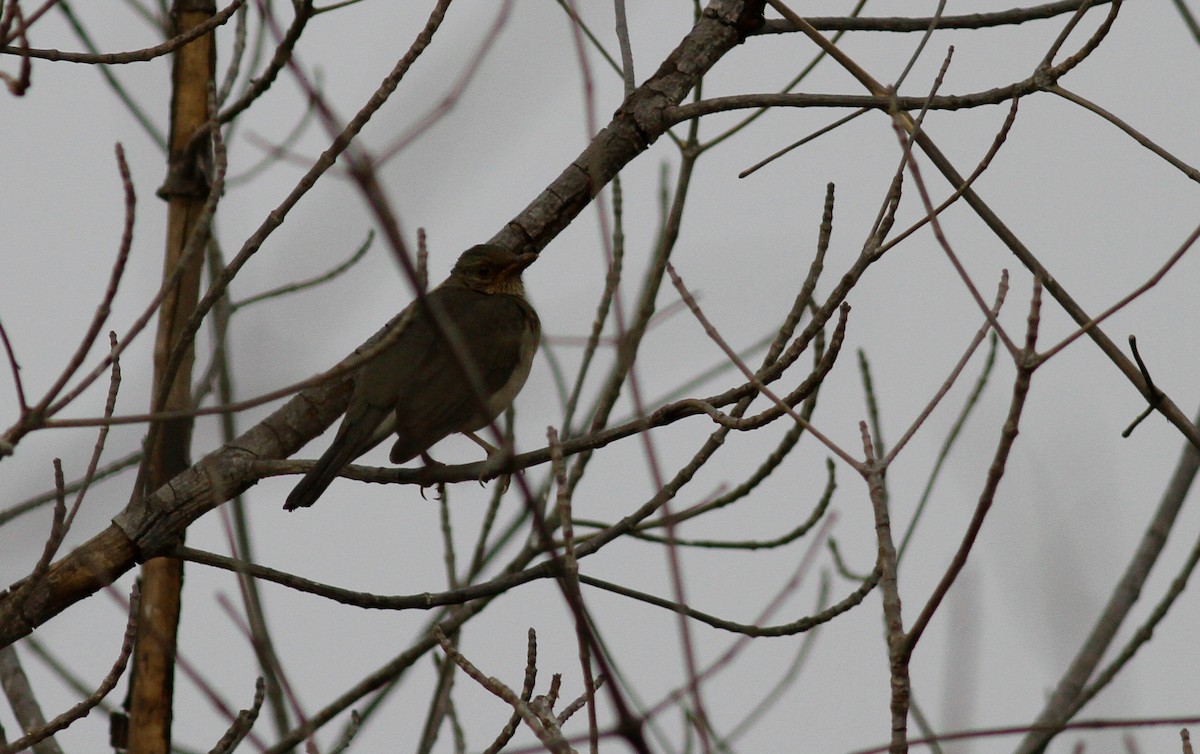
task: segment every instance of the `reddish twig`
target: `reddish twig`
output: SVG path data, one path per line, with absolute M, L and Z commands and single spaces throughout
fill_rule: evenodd
M 105 676 L 92 694 L 52 720 L 40 729 L 32 731 L 5 746 L 0 746 L 0 754 L 14 754 L 25 750 L 42 740 L 64 729 L 77 720 L 87 715 L 114 688 L 125 669 L 133 647 L 137 623 L 138 587 L 135 586 L 129 598 L 128 620 L 118 656 L 109 673 Z
M 230 4 L 207 21 L 159 44 L 142 49 L 116 53 L 92 53 L 66 52 L 54 49 L 30 49 L 22 47 L 0 47 L 0 54 L 17 54 L 30 58 L 44 59 L 53 62 L 65 62 L 106 65 L 116 65 L 150 61 L 173 53 L 180 48 L 222 26 L 233 16 L 246 0 L 231 0 Z
M 963 568 L 995 498 L 999 484 L 1004 475 L 1007 461 L 1018 434 L 1020 419 L 1024 410 L 1032 376 L 1041 361 L 1037 358 L 1036 345 L 1040 321 L 1041 293 L 1040 281 L 1035 279 L 1027 325 L 1025 342 L 1017 357 L 1017 374 L 1014 380 L 1009 409 L 996 450 L 974 512 L 954 557 L 903 641 L 903 658 L 906 663 L 932 617 Z

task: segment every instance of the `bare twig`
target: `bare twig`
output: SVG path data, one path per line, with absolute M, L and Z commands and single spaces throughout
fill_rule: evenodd
M 621 70 L 624 82 L 625 94 L 630 94 L 636 88 L 636 79 L 631 44 L 630 42 L 625 0 L 614 0 L 615 27 L 621 56 Z
M 759 623 L 741 623 L 730 621 L 658 597 L 586 575 L 580 574 L 581 583 L 667 610 L 676 610 L 697 621 L 719 629 L 756 638 L 756 636 L 790 636 L 807 632 L 858 606 L 880 580 L 880 574 L 875 572 L 868 575 L 853 592 L 839 602 L 813 615 L 773 626 L 763 626 Z
M 29 731 L 44 728 L 45 719 L 27 676 L 22 667 L 15 646 L 0 647 L 0 684 L 16 719 L 22 730 Z M 62 750 L 53 738 L 48 737 L 33 745 L 33 754 L 62 754 Z M 0 745 L 6 743 L 0 738 Z
M 241 742 L 249 732 L 256 721 L 265 696 L 265 683 L 263 678 L 259 677 L 255 684 L 255 692 L 251 707 L 240 711 L 232 725 L 208 754 L 230 754 Z
M 361 725 L 362 719 L 356 710 L 352 710 L 350 714 L 350 719 L 338 740 L 334 744 L 329 750 L 329 754 L 341 754 L 348 750 Z
M 557 491 L 555 515 L 561 522 L 563 538 L 563 575 L 558 579 L 562 588 L 579 606 L 583 604 L 579 584 L 579 570 L 575 552 L 575 539 L 572 519 L 571 494 L 567 482 L 566 467 L 560 451 L 556 431 L 551 426 L 547 431 L 547 439 L 551 454 L 551 465 Z M 588 708 L 588 726 L 590 751 L 594 754 L 599 754 L 599 732 L 596 710 L 591 651 L 592 639 L 590 629 L 585 622 L 586 616 L 581 610 L 576 619 L 576 633 L 582 676 L 585 685 L 584 694 Z
M 278 41 L 271 59 L 263 71 L 252 80 L 250 85 L 234 103 L 224 108 L 216 117 L 218 124 L 230 123 L 269 90 L 283 68 L 293 57 L 295 48 L 309 20 L 315 15 L 312 0 L 301 0 L 290 4 L 294 12 L 293 19 L 287 30 Z M 260 3 L 259 7 L 265 20 L 273 21 L 271 14 L 272 6 Z M 206 126 L 198 130 L 192 139 L 201 138 L 205 135 L 203 129 L 209 129 L 213 126 Z
M 804 668 L 820 634 L 821 627 L 819 626 L 808 632 L 800 643 L 792 659 L 772 688 L 768 690 L 745 716 L 728 731 L 721 743 L 727 746 L 747 732 L 764 716 L 782 700 L 786 691 L 796 682 Z M 830 578 L 827 572 L 823 572 L 821 578 L 820 587 L 816 601 L 816 606 L 819 611 L 827 604 L 830 590 Z
M 964 188 L 963 195 L 967 202 L 993 232 L 1044 285 L 1046 289 L 1079 325 L 1086 326 L 1092 320 L 1031 252 L 972 189 Z M 779 0 L 768 0 L 771 4 L 815 42 L 827 50 L 875 96 L 886 93 L 882 86 L 837 48 L 832 48 L 820 34 Z M 1097 48 L 1110 29 L 1120 2 L 1115 0 L 1109 15 L 1079 51 L 1062 64 L 1048 70 L 1041 70 L 1035 75 L 1040 89 L 1047 86 Z M 1149 398 L 1148 391 L 1135 366 L 1099 328 L 1091 327 L 1087 332 L 1095 343 L 1137 389 Z M 953 186 L 964 187 L 965 181 L 948 159 L 926 134 L 917 132 L 915 138 L 916 142 Z M 1160 412 L 1193 444 L 1200 448 L 1200 432 L 1174 402 L 1164 395 L 1159 407 Z M 906 131 L 913 133 L 910 115 L 899 113 Z
M 127 624 L 118 656 L 109 673 L 105 676 L 92 694 L 49 722 L 37 730 L 30 731 L 24 736 L 0 748 L 0 754 L 15 754 L 64 729 L 77 720 L 87 715 L 115 686 L 124 671 L 133 647 L 135 633 L 138 602 L 138 589 L 135 585 L 129 599 L 129 608 Z
M 915 160 L 911 158 L 911 149 L 913 140 L 922 136 L 922 132 L 909 125 L 910 119 L 898 109 L 892 109 L 893 123 L 899 141 L 906 157 L 907 168 L 917 188 L 933 234 L 953 267 L 976 304 L 983 313 L 990 326 L 1004 344 L 1013 358 L 1017 358 L 1018 349 L 999 322 L 998 315 L 998 307 L 989 307 L 946 237 L 922 176 L 921 170 Z M 1007 275 L 1005 275 L 999 296 L 1000 303 L 1003 299 L 1003 293 L 1007 286 Z
M 111 311 L 111 305 L 124 272 L 132 243 L 136 198 L 128 165 L 125 159 L 123 148 L 119 143 L 116 147 L 116 155 L 124 196 L 125 217 L 122 235 L 106 289 L 84 336 L 57 379 L 35 406 L 22 411 L 18 424 L 8 430 L 3 437 L 5 443 L 14 444 L 26 433 L 43 425 L 46 419 L 54 414 L 78 395 L 81 389 L 77 389 L 58 402 L 54 402 L 78 369 L 97 339 L 100 332 Z M 83 382 L 90 384 L 103 370 L 98 369 Z M 106 361 L 103 368 L 107 368 L 113 355 L 120 353 L 119 349 L 110 349 L 110 357 Z
M 903 658 L 906 663 L 933 615 L 963 568 L 994 500 L 1010 454 L 1018 433 L 1020 420 L 1025 406 L 1032 375 L 1039 362 L 1036 356 L 1036 343 L 1040 321 L 1041 285 L 1035 278 L 1024 345 L 1017 358 L 1017 374 L 1014 380 L 1009 410 L 972 518 L 954 557 L 903 641 Z
M 998 339 L 994 332 L 990 338 L 989 349 L 982 369 L 956 420 L 944 438 L 936 460 L 911 519 L 898 548 L 898 559 L 902 562 L 909 544 L 922 517 L 933 490 L 951 450 L 955 445 L 966 422 L 976 406 L 988 381 L 995 363 Z
M 770 108 L 762 107 L 708 141 L 702 146 L 706 150 L 716 146 L 743 130 L 766 113 Z M 740 179 L 791 150 L 867 111 L 863 109 L 857 113 L 819 130 L 810 136 L 778 151 L 750 169 L 738 175 Z M 811 72 L 826 58 L 825 50 L 819 50 L 786 85 L 780 88 L 780 93 L 788 93 L 808 77 Z M 857 17 L 866 5 L 866 0 L 858 0 L 845 16 L 849 18 Z M 836 45 L 843 35 L 844 31 L 837 31 L 830 42 Z M 696 101 L 700 101 L 699 92 L 697 92 Z M 763 28 L 768 23 L 764 18 Z
M 600 54 L 611 69 L 619 76 L 623 76 L 621 65 L 607 49 L 579 15 L 569 0 L 556 0 L 557 4 L 567 15 L 573 24 L 577 25 L 594 49 Z
M 109 67 L 102 64 L 97 68 L 100 74 L 128 112 L 163 154 L 167 151 L 167 140 L 158 124 L 134 98 Z M 100 55 L 100 49 L 73 9 L 71 3 L 66 0 L 58 0 L 56 6 L 61 12 L 76 35 L 91 55 Z M 170 32 L 165 28 L 155 30 L 164 32 L 164 36 Z
M 535 630 L 531 627 L 528 631 L 527 636 L 526 667 L 524 682 L 520 696 L 521 700 L 527 702 L 531 700 L 537 677 L 537 643 Z M 497 754 L 504 748 L 515 733 L 521 719 L 520 713 L 515 708 L 509 719 L 492 743 L 481 754 Z
M 14 54 L 57 62 L 67 62 L 106 65 L 116 65 L 150 61 L 169 54 L 225 24 L 247 0 L 231 0 L 230 4 L 202 25 L 190 29 L 159 44 L 142 49 L 116 53 L 101 53 L 94 51 L 83 53 L 66 52 L 53 49 L 36 49 L 8 47 L 0 47 L 0 54 Z
M 1195 16 L 1188 8 L 1184 0 L 1173 0 L 1173 3 L 1183 22 L 1197 42 L 1200 43 L 1200 25 Z
M 1200 540 L 1197 540 L 1170 585 L 1145 621 L 1136 629 L 1126 644 L 1117 655 L 1081 692 L 1072 705 L 1072 714 L 1078 711 L 1110 684 L 1116 676 L 1150 640 L 1154 632 L 1186 587 L 1188 581 L 1200 559 Z
M 840 118 L 771 154 L 737 174 L 737 178 L 745 178 L 795 149 L 818 138 L 823 135 L 831 132 L 870 111 L 870 108 L 859 108 L 851 113 Z M 764 113 L 767 108 L 763 107 L 759 110 Z
M 20 373 L 21 368 L 17 360 L 16 355 L 5 328 L 0 321 L 0 340 L 3 344 L 12 376 L 19 409 L 22 414 L 29 411 L 22 379 Z M 11 445 L 0 451 L 0 457 L 12 452 Z
M 1064 14 L 1077 12 L 1082 5 L 1100 5 L 1109 3 L 1114 0 L 1059 0 L 1039 5 L 1009 8 L 999 11 L 943 16 L 937 22 L 938 30 L 963 29 L 978 29 L 1013 25 L 1052 18 Z M 807 22 L 820 31 L 866 31 L 903 33 L 926 32 L 932 21 L 933 17 L 858 17 L 848 15 L 831 17 L 807 17 Z M 798 30 L 793 23 L 785 18 L 778 20 L 770 19 L 754 33 L 761 34 L 793 33 Z
M 909 666 L 903 652 L 905 638 L 898 578 L 898 566 L 887 496 L 884 487 L 884 477 L 887 467 L 875 454 L 870 434 L 866 422 L 860 422 L 860 434 L 862 439 L 864 459 L 861 472 L 866 483 L 873 513 L 877 547 L 876 570 L 879 574 L 885 638 L 888 652 L 890 683 L 891 741 L 890 754 L 902 754 L 907 751 L 907 720 L 911 702 Z
M 528 702 L 522 699 L 498 679 L 486 676 L 451 644 L 439 626 L 434 626 L 434 634 L 448 658 L 457 664 L 464 672 L 481 686 L 502 699 L 516 711 L 531 730 L 553 754 L 573 754 L 574 751 L 563 736 L 555 718 L 548 714 L 539 714 L 540 711 L 534 701 Z
M 1200 182 L 1200 171 L 1185 162 L 1153 141 L 1148 137 L 1114 114 L 1078 94 L 1065 89 L 1059 83 L 1047 88 L 1048 91 L 1081 106 L 1094 113 L 1111 123 L 1138 143 L 1183 173 L 1193 181 Z
M 941 385 L 896 444 L 887 454 L 884 459 L 885 466 L 891 463 L 949 391 L 976 350 L 992 327 L 992 323 L 1002 306 L 1008 289 L 1007 271 L 1004 271 L 991 312 L 991 321 L 986 321 L 972 338 L 964 352 Z
M 1200 717 L 1173 717 L 1167 718 L 1132 719 L 1097 719 L 1076 721 L 1057 728 L 1041 725 L 1021 725 L 950 732 L 941 734 L 932 739 L 912 739 L 908 742 L 913 746 L 927 745 L 933 741 L 948 742 L 1025 734 L 1034 735 L 1065 730 L 1099 730 L 1119 728 L 1138 728 L 1185 725 L 1194 725 L 1200 723 Z M 884 754 L 890 750 L 887 746 L 856 750 L 850 754 Z
M 19 73 L 15 77 L 5 72 L 0 71 L 0 81 L 4 82 L 10 94 L 16 97 L 22 97 L 31 85 L 31 77 L 32 67 L 28 39 L 25 31 L 28 25 L 24 17 L 18 0 L 10 0 L 0 12 L 0 17 L 3 21 L 5 26 L 4 33 L 0 37 L 6 40 L 11 38 L 8 33 L 9 23 L 16 22 L 17 30 L 13 35 L 20 41 L 15 51 L 20 56 Z
M 1098 328 L 1099 324 L 1157 285 L 1185 254 L 1192 249 L 1200 238 L 1200 226 L 1197 226 L 1180 245 L 1146 281 L 1131 291 L 1100 314 L 1080 324 L 1080 328 L 1038 356 L 1043 361 L 1048 360 L 1084 334 L 1088 334 Z M 1138 373 L 1142 380 L 1143 392 L 1150 404 L 1157 408 L 1159 403 L 1166 398 L 1165 394 L 1146 379 L 1148 375 L 1144 369 L 1144 365 L 1138 363 Z
M 299 291 L 317 287 L 322 284 L 333 280 L 342 275 L 363 259 L 373 242 L 375 234 L 374 230 L 370 230 L 365 239 L 353 252 L 348 258 L 328 270 L 313 277 L 267 290 L 237 301 L 231 302 L 230 306 L 233 311 L 247 307 L 265 300 L 275 298 Z
M 832 460 L 827 459 L 828 479 L 826 487 L 808 518 L 790 530 L 772 538 L 741 540 L 690 538 L 677 537 L 670 541 L 679 546 L 706 549 L 741 550 L 751 551 L 773 549 L 787 545 L 808 534 L 827 512 L 835 487 Z M 725 504 L 730 495 L 723 495 L 715 501 L 707 502 L 673 514 L 674 519 L 679 523 L 690 520 L 722 506 L 713 504 L 719 501 Z M 647 533 L 650 529 L 661 527 L 664 523 L 660 520 L 650 520 L 642 523 L 629 535 L 633 538 L 651 542 L 668 543 L 667 538 Z M 576 523 L 604 528 L 608 525 L 598 522 L 576 520 Z M 743 496 L 739 494 L 734 498 Z
M 1142 358 L 1137 346 L 1135 335 L 1130 335 L 1128 339 L 1133 356 L 1146 384 L 1152 395 L 1158 396 L 1162 393 L 1154 384 L 1147 367 Z M 1155 410 L 1156 398 L 1142 411 L 1120 435 L 1124 438 L 1128 438 L 1140 423 Z
M 754 389 L 768 398 L 784 413 L 791 417 L 797 424 L 803 427 L 831 451 L 849 465 L 857 470 L 861 470 L 861 463 L 850 455 L 796 412 L 790 404 L 777 395 L 744 363 L 738 357 L 703 313 L 681 278 L 669 263 L 667 269 L 673 283 L 682 298 L 702 326 L 705 332 L 737 366 Z
M 834 523 L 832 517 L 825 521 L 817 536 L 810 542 L 791 577 L 778 589 L 771 599 L 755 618 L 754 624 L 760 625 L 774 616 L 808 576 Z M 726 650 L 708 664 L 696 680 L 704 682 L 728 666 L 737 655 L 745 649 L 755 634 L 738 630 L 741 635 L 735 638 Z M 676 689 L 650 708 L 646 716 L 651 717 L 672 704 L 676 703 L 685 697 L 685 689 Z M 837 607 L 842 610 L 828 609 L 801 621 L 805 623 L 804 631 L 810 630 L 826 620 L 814 620 L 820 616 L 828 620 L 846 609 L 847 600 Z M 861 584 L 859 592 L 865 593 Z
M 1191 444 L 1185 444 L 1163 495 L 1122 575 L 1115 585 L 1104 608 L 1072 661 L 1061 677 L 1037 719 L 1037 727 L 1022 742 L 1018 750 L 1024 754 L 1041 751 L 1057 732 L 1062 730 L 1087 682 L 1091 678 L 1124 621 L 1144 589 L 1151 570 L 1161 554 L 1184 501 L 1200 469 L 1200 449 Z M 1200 417 L 1196 421 L 1200 427 Z
M 55 494 L 54 509 L 50 529 L 41 554 L 38 560 L 28 576 L 13 594 L 13 599 L 19 604 L 24 604 L 37 596 L 37 592 L 41 588 L 52 561 L 67 533 L 66 524 L 67 510 L 65 500 L 65 486 L 61 460 L 56 457 L 53 461 Z

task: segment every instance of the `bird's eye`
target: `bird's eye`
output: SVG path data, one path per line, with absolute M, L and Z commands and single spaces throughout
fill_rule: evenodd
M 493 270 L 490 264 L 480 264 L 476 270 L 478 275 L 483 278 L 488 278 L 492 276 Z

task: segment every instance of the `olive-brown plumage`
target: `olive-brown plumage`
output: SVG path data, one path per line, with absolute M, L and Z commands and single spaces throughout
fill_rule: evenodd
M 495 246 L 478 245 L 462 253 L 449 277 L 425 296 L 430 310 L 435 311 L 469 358 L 487 402 L 484 406 L 426 308 L 413 301 L 397 319 L 398 335 L 392 343 L 358 370 L 349 406 L 332 444 L 290 493 L 284 507 L 288 510 L 312 505 L 344 467 L 394 433 L 396 437 L 389 456 L 392 463 L 401 464 L 417 456 L 452 433 L 477 431 L 488 424 L 510 404 L 526 381 L 540 338 L 540 321 L 525 297 L 521 274 L 538 256 L 532 253 L 520 254 Z

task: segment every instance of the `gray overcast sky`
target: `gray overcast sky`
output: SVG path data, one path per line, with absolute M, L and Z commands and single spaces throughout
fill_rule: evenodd
M 1034 716 L 1104 603 L 1164 488 L 1183 444 L 1179 433 L 1155 415 L 1125 441 L 1118 436 L 1145 403 L 1091 343 L 1081 339 L 1038 371 L 1002 491 L 970 563 L 916 654 L 914 682 L 918 701 L 938 729 L 1017 724 Z M 112 145 L 125 145 L 138 193 L 137 239 L 110 325 L 123 332 L 158 285 L 163 231 L 162 156 L 92 68 L 40 62 L 25 98 L 0 97 L 0 211 L 4 220 L 0 312 L 31 394 L 46 388 L 72 352 L 103 290 L 121 231 L 121 198 Z M 824 296 L 859 252 L 900 154 L 889 120 L 873 112 L 739 181 L 737 172 L 840 116 L 842 110 L 776 110 L 701 160 L 674 263 L 724 337 L 740 349 L 777 328 L 810 262 L 827 181 L 838 186 L 833 240 L 819 292 Z M 573 159 L 588 141 L 577 55 L 566 17 L 553 2 L 515 1 L 476 77 L 437 124 L 380 172 L 410 242 L 420 226 L 429 233 L 431 279 L 441 279 L 459 251 L 496 233 Z M 1198 223 L 1196 184 L 1105 121 L 1050 93 L 1024 99 L 1012 134 L 977 189 L 1086 309 L 1100 312 L 1152 275 Z M 854 349 L 871 358 L 887 441 L 894 442 L 942 382 L 982 319 L 931 233 L 923 231 L 885 257 L 854 289 L 846 349 L 823 389 L 814 424 L 855 456 L 864 408 Z M 350 588 L 397 594 L 445 588 L 436 506 L 411 490 L 338 482 L 318 507 L 288 516 L 279 510 L 292 478 L 265 480 L 248 493 L 261 563 Z M 409 301 L 408 286 L 378 240 L 362 264 L 327 287 L 240 311 L 231 330 L 239 396 L 252 396 L 313 375 L 344 356 Z M 842 751 L 886 742 L 888 687 L 877 595 L 825 629 L 797 685 L 736 747 L 739 751 Z M 1127 3 L 1103 46 L 1061 84 L 1110 110 L 1187 163 L 1196 165 L 1200 48 L 1167 2 Z M 269 586 L 264 591 L 290 678 L 306 711 L 315 711 L 408 644 L 429 616 L 355 611 Z M 422 24 L 429 3 L 362 3 L 315 19 L 297 52 L 343 119 L 358 110 Z M 907 620 L 911 620 L 947 564 L 978 496 L 1008 403 L 1013 365 L 1002 353 L 992 383 L 948 465 L 901 571 Z M 295 156 L 247 182 L 236 181 L 301 118 L 303 96 L 286 74 L 234 133 L 217 235 L 229 255 L 282 199 L 328 139 L 315 124 L 290 147 Z M 235 299 L 323 271 L 361 244 L 373 222 L 350 182 L 330 174 L 305 197 L 234 283 Z M 1192 252 L 1160 284 L 1105 325 L 1117 343 L 1136 333 L 1157 384 L 1190 413 L 1196 406 L 1200 263 Z M 463 650 L 491 674 L 519 686 L 527 627 L 539 630 L 543 677 L 561 670 L 567 698 L 580 689 L 573 629 L 556 587 L 543 582 L 492 605 L 464 638 Z M 1197 599 L 1188 592 L 1136 662 L 1082 717 L 1196 714 Z M 1028 77 L 1066 20 L 1061 17 L 1011 28 L 937 33 L 901 93 L 924 94 L 951 43 L 956 50 L 941 92 L 968 94 Z M 458 0 L 435 44 L 363 134 L 364 145 L 381 152 L 445 96 L 493 27 L 498 3 Z M 604 253 L 592 207 L 548 247 L 525 281 L 551 338 L 587 335 L 604 277 Z M 233 706 L 246 707 L 253 692 L 253 655 L 217 600 L 238 598 L 232 578 L 190 565 L 180 652 Z M 684 678 L 672 614 L 587 591 L 603 637 L 644 702 L 652 704 Z M 808 544 L 764 554 L 684 551 L 689 599 L 697 609 L 748 622 L 787 580 Z M 825 449 L 809 443 L 746 501 L 685 529 L 686 537 L 773 537 L 806 517 L 824 483 Z M 1031 278 L 967 208 L 958 204 L 942 218 L 949 239 L 988 301 L 1006 268 L 1012 285 L 1001 320 L 1012 334 L 1023 332 Z M 815 54 L 799 34 L 754 38 L 724 58 L 705 82 L 704 96 L 775 91 Z M 123 623 L 118 606 L 101 594 L 51 622 L 37 635 L 89 680 L 99 678 L 113 660 Z M 603 449 L 575 501 L 576 515 L 613 522 L 650 495 L 651 477 L 642 443 L 633 438 Z M 657 326 L 637 363 L 643 396 L 655 400 L 722 356 L 686 311 Z M 793 637 L 756 642 L 715 680 L 707 699 L 718 730 L 728 731 L 775 680 L 800 645 Z M 70 479 L 82 472 L 95 435 L 89 431 L 38 431 L 0 466 L 5 506 L 51 486 L 51 458 L 62 457 Z M 659 171 L 675 172 L 677 152 L 664 138 L 622 173 L 630 282 L 638 280 L 656 238 Z M 981 364 L 979 357 L 888 475 L 894 519 L 906 525 L 944 436 Z M 691 26 L 690 3 L 634 2 L 628 9 L 638 81 L 650 75 Z M 844 463 L 839 468 L 833 533 L 853 569 L 870 570 L 875 548 L 870 506 L 861 480 Z M 981 157 L 1008 111 L 995 107 L 930 114 L 926 128 L 965 174 Z M 685 507 L 741 481 L 787 427 L 736 436 L 675 503 Z M 667 563 L 660 547 L 624 543 L 584 563 L 585 572 L 669 597 Z M 428 683 L 414 681 L 359 738 L 353 751 L 407 750 L 423 719 Z M 518 402 L 517 446 L 532 450 L 562 415 L 544 354 Z M 48 508 L 0 528 L 0 579 L 5 585 L 30 571 L 49 523 Z M 859 33 L 845 36 L 842 47 L 883 82 L 893 81 L 920 36 Z M 155 35 L 126 8 L 77 7 L 103 51 L 146 47 Z M 195 684 L 180 675 L 176 737 L 194 750 L 211 747 L 224 725 Z M 170 65 L 164 60 L 113 70 L 162 130 Z M 127 503 L 132 475 L 95 487 L 67 544 L 84 542 Z M 1133 619 L 1144 619 L 1182 562 L 1200 521 L 1192 501 Z M 458 687 L 473 749 L 481 748 L 508 715 L 498 702 L 463 680 Z M 119 414 L 144 410 L 151 340 L 144 335 L 125 356 Z M 674 471 L 712 427 L 699 418 L 652 434 L 664 468 Z M 621 102 L 621 81 L 592 53 L 599 125 Z M 449 492 L 462 532 L 472 532 L 488 492 L 463 484 Z M 800 91 L 861 93 L 849 76 L 825 60 Z M 814 610 L 818 582 L 815 569 L 770 623 L 786 622 Z M 227 552 L 220 514 L 209 514 L 189 530 L 188 545 Z M 97 714 L 60 737 L 68 751 L 93 751 L 106 722 Z M 37 47 L 80 48 L 53 11 L 30 41 Z M 71 697 L 24 653 L 51 715 Z M 1054 343 L 1074 328 L 1056 304 L 1046 302 L 1041 345 Z M 931 14 L 936 3 L 871 2 L 866 15 Z M 1142 751 L 1176 751 L 1174 727 L 1135 733 Z M 717 658 L 736 638 L 697 626 L 701 659 Z M 610 4 L 592 3 L 584 15 L 614 51 Z M 106 459 L 137 448 L 142 428 L 114 429 Z M 439 449 L 440 461 L 475 460 L 475 446 L 456 437 Z M 219 445 L 215 422 L 206 418 L 196 429 L 196 458 Z M 16 417 L 11 375 L 0 369 L 5 427 Z M 98 385 L 68 414 L 96 415 L 105 395 Z M 1077 49 L 1108 6 L 1091 11 L 1065 49 Z M 845 13 L 849 3 L 816 3 L 802 9 L 813 16 Z M 742 380 L 726 372 L 692 394 L 717 392 Z M 1088 738 L 1092 751 L 1115 751 L 1119 733 Z M 1013 738 L 975 742 L 970 751 L 1009 751 Z M 911 184 L 898 227 L 921 213 Z M 558 357 L 574 365 L 580 349 L 552 339 Z M 1006 7 L 950 2 L 948 15 Z M 702 125 L 709 137 L 737 118 L 721 114 Z M 948 190 L 925 161 L 923 173 L 938 198 Z M 680 721 L 667 714 L 659 724 L 677 742 Z M 327 445 L 328 434 L 299 453 L 313 458 Z M 833 575 L 832 600 L 854 588 Z M 667 285 L 658 296 L 661 309 L 679 298 Z M 16 727 L 6 706 L 0 718 L 11 739 Z M 275 405 L 239 417 L 245 428 Z M 621 291 L 628 308 L 638 287 Z

